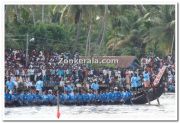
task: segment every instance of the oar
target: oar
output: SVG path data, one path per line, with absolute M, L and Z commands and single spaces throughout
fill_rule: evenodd
M 61 113 L 60 115 L 59 102 L 59 91 L 57 89 L 57 117 L 59 120 Z

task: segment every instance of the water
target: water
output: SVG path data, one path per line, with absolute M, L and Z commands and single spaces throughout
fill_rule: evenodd
M 60 120 L 175 120 L 177 119 L 175 94 L 171 93 L 167 94 L 163 94 L 160 98 L 160 101 L 161 105 L 159 106 L 157 105 L 157 101 L 155 101 L 151 102 L 151 105 L 146 104 L 142 105 L 111 105 L 91 106 L 60 106 L 60 111 L 61 113 Z M 56 111 L 57 107 L 55 106 L 34 106 L 32 107 L 21 107 L 5 108 L 5 114 L 4 119 L 7 120 L 57 120 L 56 115 Z

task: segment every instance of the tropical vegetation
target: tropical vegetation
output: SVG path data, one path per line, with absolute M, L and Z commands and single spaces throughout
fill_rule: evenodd
M 29 49 L 49 50 L 59 52 L 69 52 L 73 53 L 77 51 L 82 55 L 88 56 L 93 55 L 135 55 L 139 57 L 150 52 L 152 52 L 157 55 L 161 55 L 174 54 L 175 48 L 175 5 L 5 5 L 5 48 L 26 49 L 26 41 L 34 37 L 35 41 L 29 43 Z

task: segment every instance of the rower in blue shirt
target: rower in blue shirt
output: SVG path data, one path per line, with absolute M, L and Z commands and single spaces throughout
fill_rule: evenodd
M 109 92 L 108 91 L 105 92 L 106 97 L 106 101 L 105 101 L 107 105 L 110 101 L 109 94 Z
M 24 105 L 24 92 L 23 91 L 21 92 L 17 95 L 17 100 L 19 105 L 22 106 Z
M 91 104 L 93 101 L 93 94 L 90 90 L 89 97 L 89 103 Z
M 47 94 L 50 106 L 51 105 L 55 105 L 57 103 L 56 96 L 52 94 L 52 90 L 48 90 L 48 94 Z M 60 100 L 61 102 L 61 99 Z
M 34 91 L 30 94 L 30 98 L 32 99 L 32 105 L 36 105 L 36 92 Z
M 111 90 L 108 94 L 109 100 L 109 102 L 114 102 L 114 95 L 112 91 Z
M 119 90 L 117 93 L 118 99 L 119 103 L 122 98 L 122 94 Z
M 105 104 L 107 103 L 107 95 L 104 91 L 102 94 L 102 103 Z
M 132 94 L 131 92 L 127 91 L 123 91 L 122 95 L 123 93 L 123 100 L 126 101 L 131 98 Z
M 42 96 L 42 102 L 44 105 L 48 105 L 49 103 L 49 99 L 47 94 L 49 93 L 45 92 L 44 92 Z
M 92 93 L 92 97 L 91 100 L 92 102 L 96 102 L 97 98 L 96 96 L 97 94 L 96 93 Z
M 17 101 L 17 95 L 18 94 L 14 93 L 13 92 L 12 97 L 13 102 L 16 101 Z
M 82 94 L 83 96 L 83 103 L 85 104 L 89 103 L 89 97 L 88 93 L 84 93 Z
M 35 98 L 35 97 L 36 96 L 31 93 L 27 93 L 27 97 L 28 105 L 32 105 L 33 102 Z
M 114 103 L 117 103 L 119 101 L 118 96 L 118 91 L 115 90 L 113 93 L 113 97 Z
M 120 100 L 124 102 L 122 103 L 125 103 L 127 95 L 126 91 L 123 91 L 122 94 L 122 100 Z
M 77 103 L 78 105 L 82 105 L 83 103 L 83 96 L 80 92 L 78 95 L 77 93 Z
M 68 96 L 66 92 L 62 94 L 62 104 L 66 104 L 68 100 Z
M 103 93 L 101 91 L 99 95 L 98 93 L 98 103 L 102 104 L 103 102 Z
M 69 98 L 71 106 L 73 103 L 74 105 L 76 100 L 75 99 L 75 95 L 73 91 L 70 93 L 69 94 Z
M 12 104 L 12 96 L 9 92 L 9 90 L 7 90 L 5 94 L 5 106 L 8 106 Z
M 40 105 L 42 102 L 42 98 L 40 94 L 39 95 L 39 91 L 36 91 L 35 97 L 35 101 L 36 105 Z
M 27 91 L 25 91 L 23 97 L 23 101 L 24 105 L 28 105 L 29 104 L 28 100 L 28 96 Z

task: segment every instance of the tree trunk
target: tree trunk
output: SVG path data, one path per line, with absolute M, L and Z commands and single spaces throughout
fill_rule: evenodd
M 171 55 L 173 55 L 174 43 L 175 39 L 175 35 L 173 33 L 173 38 L 171 46 Z
M 5 22 L 8 23 L 9 22 L 8 11 L 8 5 L 5 5 Z
M 68 7 L 68 5 L 67 5 L 63 8 L 60 19 L 60 24 L 62 24 L 63 20 L 64 13 Z
M 35 8 L 32 4 L 32 13 L 33 23 L 35 26 L 35 11 L 34 13 Z
M 89 56 L 90 54 L 90 47 L 91 33 L 92 23 L 90 22 L 88 34 L 86 43 L 86 47 L 85 56 Z
M 44 5 L 42 5 L 42 23 L 44 23 Z
M 135 5 L 136 7 L 139 11 L 142 17 L 145 13 L 146 11 L 146 10 L 143 5 Z
M 106 27 L 105 29 L 106 25 L 106 19 L 108 7 L 109 6 L 105 5 L 105 8 L 103 20 L 103 24 L 102 27 L 103 25 L 103 30 L 101 39 L 99 47 L 99 53 L 100 53 L 102 45 L 104 41 L 105 31 Z
M 90 30 L 89 43 L 89 47 L 87 48 L 89 48 L 88 52 L 88 56 L 90 56 L 91 52 L 91 29 L 92 25 L 91 24 Z
M 18 20 L 15 21 L 19 22 L 20 16 L 20 14 L 18 12 L 18 6 L 16 4 L 14 7 L 16 15 L 16 19 Z
M 80 32 L 80 28 L 82 15 L 82 11 L 80 11 L 80 13 L 77 24 L 76 25 L 76 36 L 73 48 L 73 52 L 76 52 L 74 51 L 78 48 L 77 43 L 79 39 Z

